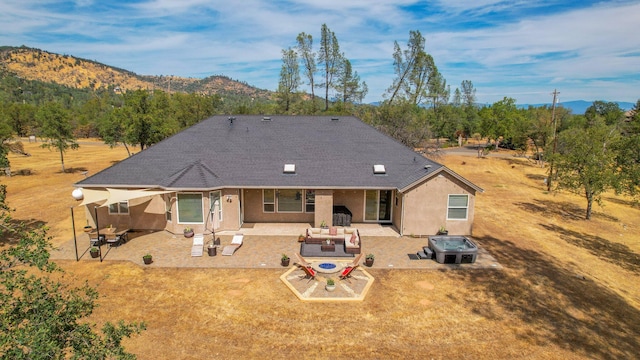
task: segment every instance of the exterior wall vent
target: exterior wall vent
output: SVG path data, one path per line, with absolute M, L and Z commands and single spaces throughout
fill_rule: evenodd
M 286 164 L 285 163 L 283 172 L 286 174 L 295 174 L 295 164 Z
M 337 117 L 332 117 L 331 120 L 333 121 L 337 121 L 340 119 Z
M 373 166 L 373 173 L 377 175 L 379 175 L 386 174 L 386 170 L 384 165 L 378 164 L 377 164 Z

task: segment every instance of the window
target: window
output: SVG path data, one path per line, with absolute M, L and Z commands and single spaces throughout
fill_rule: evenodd
M 448 202 L 447 219 L 467 220 L 468 200 L 468 195 L 449 195 Z
M 392 192 L 391 190 L 365 190 L 365 221 L 373 221 L 388 222 L 391 220 Z
M 177 196 L 178 223 L 203 223 L 203 208 L 202 193 L 179 193 Z
M 117 203 L 111 204 L 109 206 L 109 214 L 125 215 L 129 214 L 129 208 L 128 201 L 122 201 Z
M 315 211 L 315 190 L 306 190 L 305 193 L 305 211 L 308 213 L 314 213 Z
M 218 216 L 218 221 L 222 221 L 222 200 L 220 199 L 222 196 L 220 192 L 221 191 L 214 191 L 209 193 L 209 200 L 211 208 L 209 210 L 211 213 L 211 219 L 213 222 L 213 217 L 217 212 Z
M 302 205 L 303 201 L 302 196 L 302 190 L 296 189 L 282 189 L 278 191 L 277 201 L 278 205 L 278 212 L 302 212 Z
M 263 212 L 270 213 L 276 212 L 275 211 L 275 191 L 272 189 L 264 189 L 263 192 Z

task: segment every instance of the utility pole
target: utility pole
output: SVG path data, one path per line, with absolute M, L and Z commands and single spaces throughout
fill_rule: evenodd
M 555 88 L 553 94 L 552 114 L 553 130 L 554 138 L 552 154 L 552 160 L 550 163 L 549 175 L 547 179 L 547 191 L 551 191 L 553 174 L 554 167 L 553 160 L 553 156 L 557 149 L 557 122 L 555 118 L 555 112 L 558 92 Z

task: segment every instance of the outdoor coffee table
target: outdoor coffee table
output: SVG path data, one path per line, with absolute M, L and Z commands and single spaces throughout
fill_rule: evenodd
M 321 247 L 321 251 L 324 252 L 334 252 L 335 250 L 335 243 L 332 239 L 328 244 L 325 242 L 322 243 Z

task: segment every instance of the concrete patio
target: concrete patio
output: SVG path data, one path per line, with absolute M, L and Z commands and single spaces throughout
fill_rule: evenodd
M 294 260 L 294 254 L 300 251 L 299 235 L 304 233 L 309 224 L 297 223 L 278 224 L 246 224 L 237 232 L 217 232 L 214 237 L 220 239 L 216 256 L 207 256 L 206 245 L 214 239 L 212 234 L 204 234 L 205 246 L 204 255 L 200 257 L 191 257 L 192 238 L 186 238 L 181 234 L 173 234 L 166 231 L 135 231 L 129 234 L 129 241 L 117 247 L 102 246 L 103 261 L 130 261 L 141 266 L 179 268 L 281 268 L 280 259 L 282 254 L 286 254 Z M 358 228 L 363 241 L 362 253 L 375 255 L 374 269 L 454 269 L 459 268 L 470 269 L 489 268 L 498 269 L 502 266 L 478 244 L 478 254 L 475 264 L 439 264 L 434 260 L 411 260 L 407 254 L 415 254 L 428 244 L 426 238 L 401 237 L 394 228 L 375 224 L 354 224 L 352 226 Z M 50 253 L 53 260 L 76 260 L 74 241 L 70 239 Z M 84 233 L 77 233 L 77 240 L 79 261 L 100 261 L 100 258 L 91 258 L 89 251 L 89 236 Z M 242 233 L 244 237 L 243 245 L 231 256 L 221 256 L 222 248 L 230 243 L 235 233 Z M 153 256 L 153 264 L 143 265 L 142 256 L 148 253 Z

